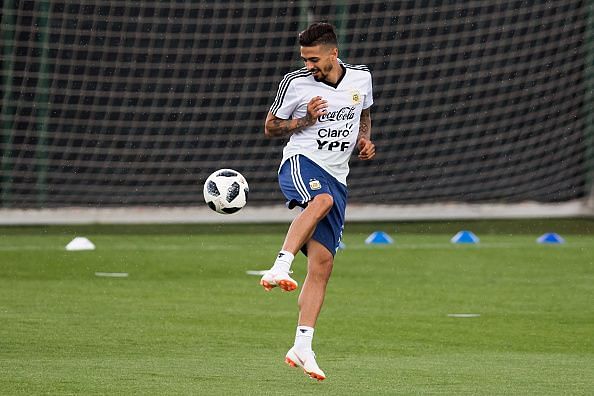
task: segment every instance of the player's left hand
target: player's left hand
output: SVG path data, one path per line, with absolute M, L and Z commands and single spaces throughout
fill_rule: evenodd
M 360 138 L 358 142 L 358 146 L 359 150 L 358 158 L 362 160 L 370 160 L 375 157 L 375 145 L 369 140 L 365 138 Z

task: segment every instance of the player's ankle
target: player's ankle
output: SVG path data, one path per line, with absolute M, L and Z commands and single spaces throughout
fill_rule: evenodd
M 278 255 L 272 268 L 272 269 L 281 271 L 289 273 L 292 263 L 294 259 L 294 255 L 290 252 L 283 250 L 281 250 Z
M 296 334 L 294 344 L 295 349 L 304 352 L 312 352 L 312 341 L 314 333 L 314 328 L 307 326 L 298 325 L 296 330 Z

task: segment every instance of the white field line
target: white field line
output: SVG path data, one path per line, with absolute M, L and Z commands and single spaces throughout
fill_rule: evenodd
M 267 271 L 268 270 L 250 270 L 246 271 L 246 273 L 247 275 L 260 276 L 264 275 Z
M 128 273 L 116 272 L 95 272 L 95 276 L 100 277 L 104 277 L 121 278 L 125 278 L 129 276 L 129 274 Z
M 454 313 L 446 315 L 449 317 L 458 318 L 473 318 L 482 316 L 480 314 L 472 313 Z

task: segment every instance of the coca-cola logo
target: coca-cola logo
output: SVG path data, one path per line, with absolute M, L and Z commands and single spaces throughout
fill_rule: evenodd
M 348 106 L 335 111 L 328 112 L 320 116 L 318 119 L 319 122 L 332 121 L 352 120 L 355 116 L 355 106 L 348 107 Z

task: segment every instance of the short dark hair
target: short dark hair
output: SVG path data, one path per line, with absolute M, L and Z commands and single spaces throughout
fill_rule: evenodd
M 299 34 L 299 42 L 301 46 L 306 47 L 311 47 L 319 45 L 329 45 L 337 46 L 337 38 L 335 33 L 334 26 L 329 23 L 322 22 L 318 22 L 311 25 L 305 30 Z

